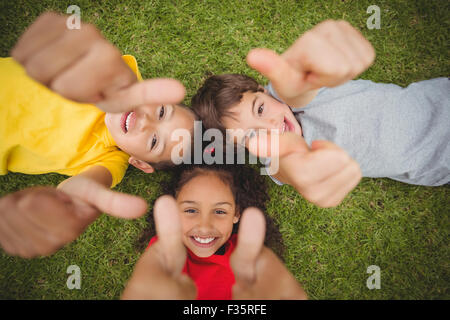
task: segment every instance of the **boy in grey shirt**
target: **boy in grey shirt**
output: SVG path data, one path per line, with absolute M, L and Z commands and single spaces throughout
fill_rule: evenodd
M 304 107 L 292 109 L 302 128 L 303 136 L 308 144 L 315 140 L 329 140 L 343 148 L 359 163 L 364 177 L 386 177 L 406 183 L 429 186 L 438 186 L 448 183 L 450 178 L 450 81 L 446 78 L 437 78 L 413 83 L 405 88 L 392 84 L 381 84 L 366 80 L 354 80 L 334 88 L 322 88 L 314 99 Z M 280 99 L 270 84 L 267 88 L 270 94 L 276 98 Z
M 203 121 L 205 128 L 240 129 L 244 132 L 256 129 L 279 129 L 279 152 L 268 155 L 279 158 L 279 170 L 272 178 L 291 185 L 308 200 L 322 207 L 336 206 L 358 183 L 362 174 L 368 177 L 387 177 L 409 183 L 427 185 L 441 185 L 450 181 L 450 136 L 449 125 L 450 121 L 449 82 L 446 77 L 415 83 L 404 89 L 392 84 L 378 84 L 364 80 L 350 81 L 369 67 L 376 57 L 373 48 L 360 32 L 344 21 L 325 21 L 304 34 L 282 56 L 266 49 L 254 49 L 247 56 L 248 64 L 272 81 L 266 90 L 249 77 L 238 75 L 210 76 L 192 99 L 192 106 Z M 257 154 L 261 151 L 248 143 L 249 151 Z

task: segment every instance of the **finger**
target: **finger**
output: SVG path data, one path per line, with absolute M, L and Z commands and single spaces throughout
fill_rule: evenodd
M 186 254 L 186 250 L 182 241 L 182 231 L 178 207 L 175 199 L 169 196 L 162 196 L 155 202 L 154 209 L 154 214 L 156 230 L 158 235 L 158 241 L 160 244 L 164 258 L 164 266 L 171 275 L 180 275 L 185 264 Z
M 80 59 L 68 68 L 58 77 L 49 84 L 50 89 L 69 99 L 80 102 L 89 103 L 97 102 L 97 98 L 102 94 L 106 87 L 111 86 L 118 90 L 138 81 L 136 76 L 123 60 L 120 53 L 116 47 L 106 41 L 96 41 L 90 46 L 90 50 Z M 101 69 L 99 69 L 99 61 L 101 61 Z
M 102 37 L 96 28 L 89 24 L 85 24 L 82 29 L 78 30 L 75 29 L 65 33 L 60 39 L 52 41 L 49 45 L 44 47 L 38 52 L 32 55 L 27 61 L 25 65 L 25 69 L 30 76 L 43 84 L 48 85 L 57 75 L 62 73 L 67 69 L 74 65 L 81 56 L 87 53 L 91 45 L 97 40 Z
M 18 253 L 17 247 L 20 243 L 21 242 L 17 243 L 15 239 L 14 234 L 10 234 L 13 232 L 7 223 L 4 217 L 3 216 L 0 220 L 0 245 L 7 254 L 12 255 L 17 255 Z
M 120 112 L 130 110 L 143 105 L 177 104 L 183 100 L 186 92 L 184 86 L 178 81 L 174 79 L 152 79 L 139 82 L 127 88 L 121 90 L 110 96 L 106 97 L 106 99 L 95 104 L 99 107 L 99 108 L 107 112 Z
M 40 234 L 56 246 L 59 247 L 77 238 L 87 225 L 84 220 L 80 220 L 77 216 L 77 208 L 70 197 L 63 192 L 54 188 L 46 187 L 39 187 L 30 189 L 22 190 L 25 192 L 21 199 L 17 202 L 17 206 L 20 211 L 21 218 L 29 224 L 37 234 Z
M 237 244 L 236 248 L 230 258 L 230 264 L 235 274 L 236 282 L 242 282 L 250 284 L 256 280 L 256 262 L 263 246 L 265 234 L 265 219 L 262 212 L 256 208 L 247 208 L 244 212 L 240 221 Z
M 8 214 L 4 215 L 2 223 L 2 230 L 5 234 L 8 239 L 13 246 L 13 250 L 10 254 L 19 256 L 25 258 L 31 258 L 35 256 L 36 249 L 35 244 L 30 241 L 29 237 L 25 233 L 25 236 L 22 235 L 23 226 L 24 222 L 21 216 L 21 212 L 17 212 L 17 210 L 12 214 Z
M 246 146 L 249 152 L 259 157 L 268 157 L 272 158 L 276 157 L 280 158 L 294 152 L 301 154 L 307 153 L 309 149 L 303 137 L 291 132 L 287 132 L 280 134 L 273 130 L 269 133 L 265 130 L 255 131 L 255 135 L 246 140 Z
M 334 48 L 334 54 L 339 55 L 342 65 L 347 66 L 347 73 L 341 76 L 340 81 L 350 80 L 355 77 L 359 74 L 360 70 L 364 70 L 364 65 L 360 58 L 360 57 L 353 45 L 349 40 L 349 37 L 347 33 L 343 31 L 341 27 L 337 27 L 327 30 L 325 35 L 323 35 Z M 340 23 L 336 23 L 337 26 L 340 26 Z
M 372 45 L 363 35 L 360 31 L 355 28 L 349 23 L 346 21 L 340 21 L 338 22 L 347 34 L 347 39 L 351 45 L 355 50 L 355 52 L 360 58 L 363 63 L 365 68 L 368 68 L 373 62 L 376 56 L 375 51 Z
M 38 17 L 38 18 L 25 32 L 21 37 L 11 52 L 12 57 L 17 61 L 23 64 L 26 60 L 32 56 L 47 44 L 62 36 L 66 29 L 66 17 L 52 12 L 47 12 Z
M 307 32 L 292 45 L 282 56 L 291 64 L 296 63 L 300 63 L 302 69 L 308 72 L 305 80 L 308 82 L 311 88 L 315 88 L 334 85 L 337 83 L 336 79 L 340 79 L 348 74 L 348 64 L 342 62 L 347 60 L 340 52 L 336 52 L 335 46 L 319 33 L 313 29 Z
M 11 225 L 14 225 L 16 230 L 20 230 L 20 245 L 27 249 L 27 255 L 20 255 L 25 258 L 33 258 L 39 256 L 47 256 L 54 253 L 69 241 L 62 241 L 70 231 L 66 229 L 64 231 L 64 238 L 56 238 L 51 231 L 36 224 L 29 218 L 28 212 L 20 212 L 13 217 L 11 217 L 17 221 L 11 221 Z M 73 237 L 70 241 L 75 239 L 77 237 Z M 35 211 L 32 215 L 36 215 Z
M 247 63 L 254 69 L 269 79 L 277 92 L 281 90 L 286 95 L 297 95 L 301 92 L 310 89 L 305 87 L 306 73 L 297 63 L 291 64 L 284 58 L 273 51 L 268 49 L 252 49 L 247 56 Z
M 140 197 L 113 191 L 90 179 L 80 177 L 79 181 L 74 188 L 71 184 L 66 184 L 64 189 L 67 193 L 80 199 L 95 207 L 100 211 L 115 217 L 130 219 L 135 219 L 145 214 L 147 210 L 147 204 L 145 200 Z
M 334 146 L 327 149 L 321 149 L 315 150 L 303 156 L 297 156 L 296 154 L 284 160 L 283 166 L 295 168 L 295 174 L 292 179 L 295 187 L 302 190 L 311 186 L 327 180 L 331 176 L 336 174 L 345 168 L 352 160 L 346 152 L 339 148 Z

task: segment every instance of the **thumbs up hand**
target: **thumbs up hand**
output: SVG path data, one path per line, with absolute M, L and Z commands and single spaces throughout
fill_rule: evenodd
M 265 233 L 265 221 L 262 212 L 255 208 L 248 208 L 244 212 L 240 222 L 237 245 L 230 259 L 230 263 L 234 273 L 236 282 L 233 288 L 233 299 L 241 300 L 258 299 L 307 299 L 306 294 L 293 276 L 271 250 L 263 246 Z
M 270 80 L 273 87 L 283 102 L 292 107 L 301 107 L 309 103 L 317 93 L 317 89 L 324 87 L 334 87 L 354 78 L 366 70 L 373 62 L 375 58 L 375 52 L 369 41 L 365 39 L 360 32 L 345 21 L 338 21 L 328 20 L 320 23 L 295 41 L 293 45 L 280 55 L 268 49 L 253 49 L 247 56 L 247 61 L 250 66 Z
M 195 285 L 191 278 L 181 272 L 185 264 L 187 255 L 186 249 L 182 241 L 181 223 L 179 218 L 178 207 L 175 200 L 169 196 L 162 196 L 155 203 L 154 212 L 155 222 L 158 239 L 140 258 L 136 265 L 132 276 L 127 284 L 123 293 L 121 299 L 195 299 L 197 295 L 197 290 Z
M 271 157 L 269 173 L 279 180 L 294 187 L 305 199 L 321 207 L 329 208 L 339 205 L 347 195 L 359 182 L 361 178 L 361 172 L 358 163 L 354 160 L 342 149 L 329 141 L 313 141 L 310 149 L 302 136 L 289 132 L 283 134 L 269 133 L 265 136 L 255 136 L 248 140 L 247 145 L 249 152 L 260 157 Z
M 139 82 L 136 76 L 123 60 L 118 49 L 108 42 L 94 26 L 90 24 L 82 23 L 80 29 L 67 29 L 66 24 L 67 16 L 60 15 L 52 12 L 45 12 L 26 31 L 10 53 L 16 61 L 23 65 L 29 76 L 48 87 L 65 98 L 84 103 L 93 103 L 106 112 L 121 112 L 131 110 L 141 105 L 148 104 L 153 105 L 180 103 L 185 94 L 185 87 L 175 79 L 153 79 Z
M 59 189 L 51 187 L 32 187 L 8 195 L 0 199 L 0 245 L 6 253 L 27 258 L 50 255 L 68 243 L 74 241 L 103 211 L 113 216 L 130 219 L 139 217 L 145 213 L 147 209 L 146 201 L 139 197 L 112 191 L 108 188 L 93 180 L 80 175 L 66 180 L 65 184 Z

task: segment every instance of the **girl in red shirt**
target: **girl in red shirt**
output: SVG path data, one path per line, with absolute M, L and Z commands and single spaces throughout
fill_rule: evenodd
M 306 294 L 295 279 L 271 250 L 263 246 L 265 231 L 265 219 L 260 209 L 263 209 L 268 197 L 263 179 L 254 169 L 241 165 L 191 165 L 179 167 L 172 181 L 168 183 L 165 192 L 173 197 L 165 196 L 157 200 L 154 207 L 155 224 L 158 235 L 152 238 L 147 250 L 138 262 L 132 277 L 127 285 L 122 298 L 185 299 L 198 299 L 267 298 L 271 299 L 284 298 L 289 299 L 306 298 Z M 247 221 L 241 223 L 239 237 L 236 233 L 241 217 Z M 245 209 L 254 206 L 258 208 Z

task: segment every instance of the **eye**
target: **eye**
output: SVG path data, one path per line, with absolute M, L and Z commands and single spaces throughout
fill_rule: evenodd
M 161 120 L 165 113 L 165 108 L 166 107 L 162 106 L 159 113 L 159 120 Z
M 196 212 L 196 210 L 194 209 L 187 209 L 185 210 L 184 211 L 184 212 L 192 214 Z
M 216 209 L 215 212 L 217 214 L 226 214 L 227 212 L 223 210 L 219 209 Z
M 157 139 L 155 134 L 152 139 L 151 146 L 150 150 L 152 150 L 156 144 L 157 143 Z
M 258 115 L 261 115 L 264 110 L 264 104 L 263 104 L 259 106 L 257 111 Z

